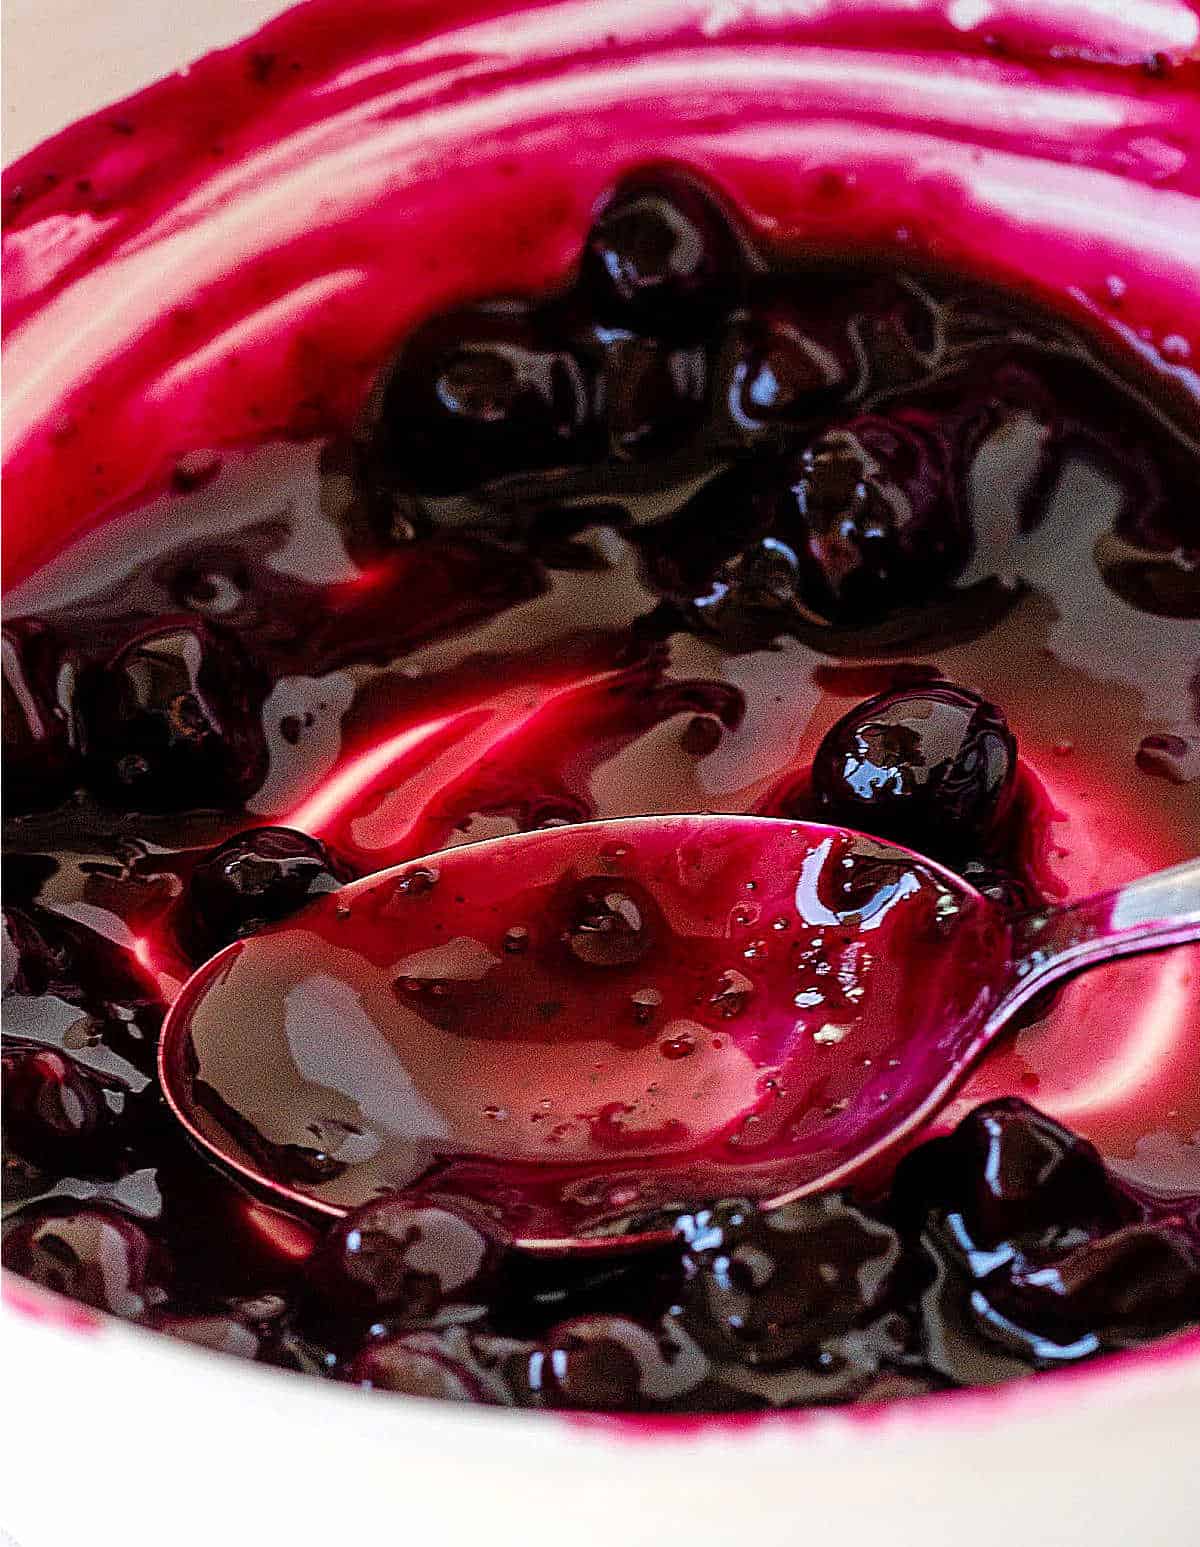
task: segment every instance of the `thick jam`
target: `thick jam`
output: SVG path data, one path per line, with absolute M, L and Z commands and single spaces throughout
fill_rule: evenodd
M 97 341 L 112 311 L 78 342 L 97 362 L 43 436 L 33 400 L 14 461 L 16 547 L 5 627 L 5 1265 L 42 1285 L 205 1346 L 340 1380 L 475 1403 L 672 1413 L 855 1402 L 1001 1380 L 1141 1343 L 1200 1321 L 1200 1180 L 1194 947 L 1104 969 L 1055 996 L 968 1080 L 941 1121 L 879 1187 L 763 1211 L 735 1192 L 676 1200 L 673 1246 L 649 1254 L 541 1261 L 514 1250 L 479 1199 L 384 1192 L 335 1226 L 256 1200 L 191 1147 L 162 1102 L 154 1071 L 161 1018 L 191 972 L 228 943 L 315 913 L 335 920 L 338 889 L 385 866 L 486 837 L 622 815 L 713 810 L 835 821 L 924 849 L 1009 911 L 1096 889 L 1195 853 L 1200 832 L 1200 574 L 1192 496 L 1198 461 L 1176 382 L 1140 377 L 1063 321 L 934 264 L 800 257 L 770 242 L 699 164 L 638 167 L 612 180 L 582 239 L 538 260 L 499 224 L 492 285 L 405 319 L 383 368 L 362 340 L 391 326 L 352 308 L 281 357 L 245 332 L 254 283 L 278 307 L 260 252 L 204 310 L 182 305 L 114 351 Z M 643 1035 L 674 990 L 640 982 L 655 903 L 596 878 L 554 920 L 553 938 L 587 974 L 620 981 L 630 1034 Z M 291 1130 L 256 1096 L 280 1173 L 335 1179 L 364 1136 L 341 1109 Z M 138 176 L 139 140 L 142 119 L 82 126 L 59 154 L 109 168 L 118 209 Z M 80 305 L 114 272 L 102 260 L 72 288 L 69 266 L 18 298 L 14 321 Z M 744 1006 L 751 956 L 692 1018 L 714 1042 Z M 484 1040 L 436 1006 L 415 974 L 425 1020 L 472 1059 Z M 514 915 L 496 957 L 518 983 L 538 921 Z M 17 248 L 34 200 L 103 200 L 56 184 L 11 190 Z M 178 197 L 217 133 L 203 115 L 188 118 Z M 653 1041 L 664 1079 L 698 1056 L 692 1031 Z M 277 136 L 290 127 L 286 47 L 251 82 L 282 94 Z M 771 952 L 771 919 L 730 922 L 739 950 Z M 241 327 L 242 369 L 216 369 L 213 340 Z M 74 259 L 110 239 L 95 201 Z M 533 1091 L 522 1122 L 561 1123 Z M 1147 76 L 1146 114 L 1178 88 Z M 148 379 L 139 416 L 112 407 Z M 854 196 L 828 183 L 831 221 Z M 295 442 L 250 447 L 285 427 Z

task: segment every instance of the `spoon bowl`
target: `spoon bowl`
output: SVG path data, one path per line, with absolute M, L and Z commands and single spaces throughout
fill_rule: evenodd
M 468 845 L 366 877 L 220 953 L 194 973 L 168 1015 L 160 1047 L 161 1084 L 176 1117 L 215 1159 L 279 1203 L 337 1217 L 390 1190 L 471 1201 L 487 1209 L 521 1247 L 551 1252 L 652 1243 L 669 1234 L 671 1214 L 699 1198 L 736 1194 L 770 1207 L 865 1173 L 926 1119 L 1018 1007 L 1055 977 L 1118 953 L 1200 936 L 1200 894 L 1194 865 L 1091 902 L 1011 920 L 957 876 L 905 849 L 840 828 L 757 817 L 690 815 L 586 823 Z M 1112 921 L 1116 896 L 1124 897 L 1125 918 Z

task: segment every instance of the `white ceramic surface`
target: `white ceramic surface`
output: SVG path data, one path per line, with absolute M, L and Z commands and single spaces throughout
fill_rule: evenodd
M 548 1543 L 563 1547 L 647 1547 L 671 1538 L 692 1547 L 773 1547 L 818 1541 L 833 1547 L 1171 1547 L 1196 1541 L 1200 1529 L 1200 1338 L 1063 1377 L 900 1406 L 867 1420 L 836 1413 L 638 1435 L 620 1426 L 446 1407 L 338 1388 L 212 1356 L 117 1323 L 83 1331 L 62 1325 L 63 1302 L 22 1292 L 23 1310 L 7 1305 L 0 1320 L 4 1400 L 0 1423 L 0 1525 L 23 1547 L 256 1547 Z M 5 24 L 5 159 L 10 159 L 75 117 L 252 28 L 276 7 L 261 0 L 163 0 L 149 7 L 123 0 L 8 0 Z

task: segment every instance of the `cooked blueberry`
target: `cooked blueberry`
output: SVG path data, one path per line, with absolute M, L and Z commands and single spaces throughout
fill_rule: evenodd
M 591 443 L 596 389 L 590 364 L 555 337 L 554 327 L 522 303 L 492 305 L 437 321 L 407 344 L 384 389 L 373 444 L 374 476 L 384 488 L 410 488 L 427 495 L 444 495 L 480 488 L 508 475 L 569 466 L 580 460 Z
M 1016 767 L 1016 743 L 1000 710 L 977 695 L 949 684 L 877 695 L 847 713 L 825 735 L 813 760 L 812 791 L 824 818 L 938 854 L 953 853 L 990 830 L 1011 795 Z
M 738 291 L 743 260 L 729 223 L 708 194 L 683 179 L 655 181 L 638 177 L 618 190 L 599 215 L 589 236 L 583 264 L 583 283 L 602 321 L 616 324 L 629 323 L 652 335 L 700 328 L 718 306 L 728 305 Z
M 443 1335 L 436 1332 L 405 1332 L 366 1344 L 349 1367 L 349 1378 L 364 1386 L 375 1386 L 382 1391 L 397 1391 L 409 1397 L 438 1397 L 444 1402 L 505 1403 L 512 1401 L 499 1366 L 507 1359 L 520 1354 L 522 1345 L 502 1337 L 477 1340 L 458 1327 Z
M 312 1260 L 311 1280 L 322 1297 L 354 1314 L 386 1312 L 407 1316 L 431 1316 L 448 1303 L 477 1303 L 485 1299 L 494 1282 L 502 1249 L 501 1240 L 490 1226 L 464 1208 L 428 1204 L 396 1194 L 365 1205 L 336 1224 Z
M 1010 1322 L 1062 1344 L 1093 1336 L 1105 1347 L 1133 1346 L 1200 1320 L 1200 1250 L 1194 1237 L 1177 1226 L 1137 1222 L 1080 1245 L 1050 1261 L 1022 1265 L 992 1298 Z
M 193 619 L 180 619 L 140 634 L 89 682 L 83 717 L 89 780 L 104 798 L 125 809 L 174 810 L 232 805 L 254 792 L 265 773 L 266 751 L 257 712 L 261 691 L 235 639 Z
M 3 1262 L 10 1270 L 38 1284 L 118 1316 L 136 1318 L 163 1300 L 169 1265 L 161 1247 L 134 1220 L 116 1208 L 101 1204 L 83 1204 L 63 1199 L 28 1206 L 5 1220 L 3 1234 Z
M 4 801 L 6 809 L 24 811 L 54 805 L 77 785 L 79 768 L 74 698 L 77 666 L 69 653 L 63 650 L 52 631 L 42 624 L 25 619 L 4 625 L 2 641 L 3 673 L 3 715 Z
M 457 1402 L 494 1403 L 498 1398 L 479 1377 L 469 1358 L 459 1357 L 436 1335 L 431 1333 L 409 1333 L 382 1339 L 367 1345 L 351 1364 L 350 1378 L 357 1383 L 407 1395 Z
M 222 843 L 194 869 L 186 896 L 195 931 L 204 949 L 211 950 L 293 913 L 311 899 L 339 888 L 343 878 L 323 842 L 287 827 L 262 827 L 248 830 Z
M 947 1138 L 931 1141 L 915 1150 L 898 1168 L 893 1188 L 895 1205 L 910 1218 L 952 1214 L 960 1217 L 970 1243 L 989 1251 L 1010 1242 L 1024 1251 L 1060 1251 L 1117 1228 L 1129 1217 L 1130 1205 L 1111 1182 L 1095 1147 L 1017 1098 L 1004 1098 L 975 1108 Z
M 592 1314 L 575 1317 L 554 1327 L 521 1361 L 510 1361 L 510 1376 L 520 1405 L 570 1410 L 611 1411 L 649 1409 L 677 1403 L 709 1378 L 712 1369 L 706 1356 L 687 1335 L 667 1324 L 646 1327 L 624 1315 Z
M 818 615 L 838 623 L 867 622 L 926 600 L 960 572 L 970 552 L 970 530 L 958 505 L 954 481 L 935 440 L 914 420 L 863 414 L 826 432 L 793 462 L 770 495 L 777 535 L 791 536 L 804 565 L 803 603 Z
M 892 617 L 919 616 L 921 606 L 948 595 L 970 552 L 970 533 L 936 442 L 915 423 L 864 415 L 832 428 L 800 453 L 774 454 L 736 465 L 708 481 L 675 515 L 637 534 L 656 588 L 692 611 L 699 624 L 736 648 L 769 643 L 774 634 L 788 631 L 820 637 L 827 629 L 879 628 Z
M 765 433 L 810 424 L 816 416 L 831 413 L 853 385 L 855 366 L 848 339 L 814 335 L 799 316 L 780 306 L 772 310 L 753 313 L 738 326 L 725 353 L 724 415 L 728 418 L 728 433 L 738 443 L 755 444 Z
M 669 455 L 683 445 L 703 426 L 708 388 L 708 357 L 703 347 L 675 347 L 650 339 L 621 333 L 611 339 L 606 349 L 605 397 L 610 449 L 621 458 L 634 461 Z
M 566 928 L 563 933 L 563 942 L 575 960 L 589 967 L 624 967 L 640 961 L 648 952 L 653 942 L 652 921 L 646 899 L 626 882 L 599 877 L 578 882 L 568 900 Z
M 6 1043 L 3 1054 L 5 1132 L 17 1151 L 33 1162 L 52 1166 L 68 1164 L 87 1169 L 110 1156 L 118 1142 L 118 1127 L 128 1093 L 115 1081 L 104 1082 L 69 1056 L 54 1049 Z
M 685 1269 L 689 1277 L 682 1325 L 717 1356 L 742 1361 L 752 1368 L 773 1369 L 814 1362 L 819 1370 L 823 1354 L 839 1359 L 832 1346 L 856 1328 L 862 1329 L 884 1316 L 900 1256 L 900 1240 L 893 1229 L 833 1192 L 764 1213 L 742 1200 L 727 1200 L 679 1218 L 675 1228 L 683 1243 Z

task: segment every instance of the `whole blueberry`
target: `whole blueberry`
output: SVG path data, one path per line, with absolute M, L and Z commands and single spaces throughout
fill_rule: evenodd
M 322 841 L 287 827 L 268 826 L 246 830 L 216 847 L 193 871 L 186 896 L 199 949 L 210 952 L 271 922 L 286 918 L 312 899 L 338 889 L 343 882 L 336 863 Z
M 932 1140 L 914 1150 L 897 1168 L 892 1193 L 897 1210 L 915 1222 L 954 1215 L 960 1220 L 970 1242 L 988 1251 L 1009 1243 L 1028 1255 L 1058 1252 L 1118 1228 L 1130 1215 L 1130 1205 L 1112 1182 L 1096 1149 L 1086 1141 L 1018 1098 L 1009 1097 L 981 1105 L 968 1114 L 948 1137 Z
M 768 1370 L 838 1359 L 841 1344 L 852 1333 L 882 1322 L 901 1254 L 899 1237 L 890 1226 L 833 1192 L 764 1212 L 744 1200 L 727 1199 L 676 1220 L 676 1233 L 682 1240 L 686 1283 L 682 1324 L 715 1356 Z
M 971 691 L 947 684 L 876 695 L 845 714 L 825 735 L 815 755 L 812 772 L 812 791 L 823 818 L 940 855 L 953 854 L 989 831 L 1011 796 L 1016 768 L 1016 743 L 1000 710 Z
M 4 803 L 6 810 L 27 811 L 55 805 L 76 786 L 80 777 L 75 698 L 77 664 L 47 625 L 28 619 L 5 623 L 2 633 L 3 699 L 2 727 L 4 770 Z
M 61 1169 L 71 1166 L 87 1170 L 109 1158 L 118 1144 L 118 1127 L 128 1093 L 115 1081 L 105 1081 L 59 1050 L 28 1044 L 11 1045 L 7 1040 L 3 1054 L 5 1137 L 18 1153 L 36 1163 Z
M 164 1300 L 169 1264 L 161 1246 L 129 1216 L 111 1206 L 58 1199 L 25 1207 L 5 1220 L 3 1234 L 3 1264 L 13 1272 L 45 1287 L 121 1317 L 134 1319 Z
M 465 313 L 451 314 L 425 327 L 405 345 L 384 386 L 371 449 L 372 477 L 383 500 L 394 490 L 410 489 L 427 496 L 443 496 L 481 488 L 509 476 L 571 466 L 585 456 L 597 432 L 595 370 L 582 354 L 569 346 L 554 322 L 521 302 L 495 303 Z
M 370 1342 L 359 1352 L 350 1365 L 350 1379 L 356 1383 L 405 1395 L 460 1403 L 493 1404 L 497 1397 L 480 1378 L 470 1359 L 459 1356 L 434 1333 L 403 1333 Z
M 486 1299 L 494 1283 L 503 1249 L 502 1239 L 492 1227 L 465 1208 L 437 1205 L 394 1194 L 362 1206 L 335 1225 L 312 1259 L 309 1277 L 318 1294 L 330 1303 L 351 1313 L 372 1315 L 385 1312 L 406 1317 L 429 1317 L 449 1303 L 480 1303 Z
M 765 647 L 780 632 L 820 639 L 833 629 L 856 634 L 908 617 L 918 626 L 925 605 L 948 597 L 970 554 L 971 536 L 946 453 L 925 425 L 897 416 L 863 415 L 836 422 L 801 450 L 777 452 L 738 462 L 709 480 L 672 515 L 637 532 L 651 583 L 691 614 L 697 625 L 734 649 Z
M 234 637 L 192 618 L 180 618 L 136 635 L 105 667 L 95 670 L 88 680 L 83 717 L 88 779 L 99 795 L 121 808 L 151 811 L 223 807 L 237 804 L 257 788 L 266 770 L 266 747 L 258 717 L 262 689 Z
M 615 191 L 596 219 L 586 245 L 582 267 L 582 286 L 601 322 L 632 326 L 654 337 L 699 329 L 721 307 L 728 306 L 740 287 L 742 255 L 728 220 L 709 194 L 683 177 L 634 176 Z
M 707 352 L 700 346 L 684 347 L 625 333 L 616 333 L 608 338 L 605 349 L 605 408 L 610 451 L 624 461 L 641 461 L 669 455 L 687 443 L 703 425 L 707 403 L 709 370 Z
M 667 1323 L 646 1326 L 628 1316 L 596 1312 L 577 1316 L 556 1325 L 521 1361 L 510 1360 L 510 1377 L 519 1402 L 524 1406 L 590 1411 L 644 1411 L 680 1403 L 711 1375 L 710 1362 L 695 1342 Z

